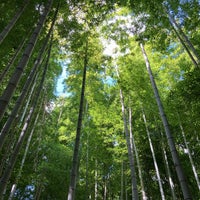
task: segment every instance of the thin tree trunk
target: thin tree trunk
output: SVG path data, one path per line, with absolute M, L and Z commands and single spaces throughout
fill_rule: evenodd
M 12 200 L 14 196 L 17 186 L 19 180 L 20 180 L 22 172 L 24 165 L 27 155 L 29 149 L 30 143 L 31 142 L 34 131 L 39 117 L 39 113 L 41 112 L 38 112 L 34 122 L 33 129 L 32 129 L 30 134 L 28 138 L 25 150 L 21 163 L 19 171 L 14 184 L 13 183 L 9 198 L 8 199 L 8 200 Z M 41 106 L 40 107 L 41 109 Z
M 104 183 L 104 187 L 103 200 L 106 200 L 107 198 L 107 180 L 105 178 Z
M 158 107 L 159 111 L 162 121 L 165 131 L 169 146 L 173 161 L 176 171 L 178 178 L 182 191 L 184 198 L 184 200 L 190 200 L 192 199 L 187 183 L 182 167 L 175 145 L 173 137 L 170 130 L 167 118 L 166 118 L 162 103 L 160 98 L 156 84 L 153 76 L 148 58 L 145 51 L 144 47 L 142 43 L 140 43 L 140 46 L 142 51 L 146 66 L 147 70 L 148 71 L 151 83 L 154 93 L 155 97 Z
M 172 199 L 175 200 L 177 199 L 176 196 L 174 188 L 174 184 L 173 182 L 171 173 L 168 160 L 167 155 L 163 141 L 163 139 L 162 140 L 162 148 L 164 160 L 165 166 L 167 172 L 168 178 L 169 183 L 172 196 Z M 163 135 L 161 131 L 161 137 L 163 138 Z
M 24 70 L 28 62 L 38 38 L 46 19 L 51 7 L 52 3 L 53 0 L 49 0 L 45 10 L 43 14 L 41 16 L 39 22 L 34 31 L 26 48 L 22 57 L 11 78 L 3 94 L 0 99 L 0 121 L 4 115 L 5 112 L 7 107 L 20 80 Z
M 3 147 L 7 137 L 13 138 L 12 137 L 12 136 L 14 132 L 10 132 L 10 130 L 12 126 L 14 121 L 15 121 L 17 115 L 18 117 L 18 112 L 22 105 L 24 101 L 25 95 L 29 88 L 26 87 L 26 84 L 25 84 L 21 95 L 19 96 L 13 109 L 9 117 L 3 127 L 1 131 L 0 140 L 0 151 L 1 151 Z M 30 101 L 32 97 L 33 91 L 35 90 L 36 82 L 37 78 L 33 76 L 32 77 L 34 82 L 33 84 L 27 100 L 25 108 L 23 110 L 22 116 L 24 117 L 27 112 L 27 111 L 29 104 Z M 20 120 L 17 126 L 18 126 L 19 128 L 22 123 L 22 121 Z M 31 80 L 30 85 L 32 82 Z
M 0 44 L 1 44 L 8 34 L 13 27 L 24 11 L 27 6 L 29 2 L 29 0 L 25 0 L 23 4 L 25 5 L 19 10 L 17 12 L 9 23 L 0 34 Z
M 15 52 L 15 53 L 12 57 L 12 58 L 9 62 L 5 69 L 2 73 L 1 75 L 0 73 L 0 82 L 1 84 L 3 80 L 7 74 L 11 67 L 15 61 L 20 52 L 24 45 L 26 40 L 26 36 L 21 43 L 21 45 L 20 43 L 16 51 Z
M 95 160 L 95 182 L 94 195 L 94 200 L 97 200 L 98 198 L 98 169 L 97 171 L 98 167 L 98 163 L 97 162 L 99 161 Z
M 19 137 L 12 154 L 8 162 L 8 165 L 5 171 L 0 180 L 0 199 L 2 199 L 5 191 L 13 169 L 17 159 L 17 157 L 19 153 L 26 135 L 27 134 L 27 130 L 33 114 L 38 102 L 39 98 L 44 82 L 47 70 L 49 60 L 50 56 L 51 46 L 50 46 L 49 50 L 45 67 L 43 72 L 41 81 L 40 82 L 39 87 L 36 93 L 35 98 L 29 112 L 28 116 L 27 116 L 23 127 Z
M 180 120 L 180 116 L 178 114 L 179 122 L 179 126 L 181 130 L 182 135 L 184 140 L 185 148 L 186 146 L 188 156 L 191 164 L 194 175 L 197 185 L 197 186 L 200 192 L 200 182 L 196 168 L 194 164 L 194 162 L 189 148 L 187 140 L 185 134 L 185 132 L 182 125 Z
M 130 133 L 130 137 L 131 143 L 132 143 L 136 158 L 136 162 L 138 167 L 138 172 L 141 186 L 142 194 L 142 198 L 143 200 L 147 200 L 146 192 L 145 192 L 143 179 L 142 175 L 142 171 L 140 162 L 138 153 L 135 142 L 134 137 L 132 131 L 132 111 L 130 107 L 129 110 L 129 121 Z
M 127 186 L 128 188 L 127 183 L 127 177 L 125 175 L 124 179 L 124 183 L 125 195 L 125 200 L 128 200 L 128 191 Z M 124 163 L 124 169 L 125 167 L 124 171 L 126 171 L 126 165 Z
M 123 200 L 124 194 L 124 165 L 123 167 L 124 163 L 122 159 L 121 166 L 121 189 L 120 196 L 120 200 Z
M 196 67 L 199 67 L 198 64 L 195 59 L 186 45 L 184 41 L 180 36 L 176 29 L 174 27 L 172 23 L 171 24 L 171 20 L 170 23 L 176 35 L 181 43 L 188 54 L 191 59 L 193 63 Z
M 195 56 L 196 56 L 198 63 L 200 62 L 200 57 L 197 52 L 193 45 L 190 41 L 187 36 L 183 31 L 181 28 L 174 19 L 169 12 L 170 21 L 171 19 L 172 21 L 180 32 L 183 37 L 185 41 L 188 45 Z
M 88 136 L 88 132 L 85 134 L 87 134 L 86 149 L 86 186 L 85 190 L 86 188 L 85 192 L 86 190 L 85 194 L 86 194 L 85 198 L 88 199 L 89 199 L 89 165 L 88 167 L 89 161 L 89 144 L 88 146 L 89 141 Z
M 3 158 L 1 160 L 1 166 L 0 175 L 2 172 L 3 168 L 5 164 L 5 162 L 8 158 L 9 156 L 9 152 L 10 154 L 12 150 L 16 141 L 16 136 L 15 132 L 10 130 L 12 127 L 16 127 L 20 130 L 22 123 L 22 121 L 19 121 L 18 117 L 16 117 L 17 115 L 20 116 L 21 114 L 21 113 L 17 113 L 16 116 L 11 113 L 12 114 L 10 115 L 14 117 L 12 125 L 9 126 L 9 121 L 7 121 L 7 122 L 3 128 L 1 133 L 4 134 L 5 130 L 7 132 L 8 136 L 5 141 L 5 145 L 4 143 L 5 148 L 3 149 L 5 153 L 3 154 Z M 34 80 L 36 80 L 32 86 L 31 91 L 30 91 L 28 99 L 26 103 L 25 109 L 22 108 L 22 116 L 26 116 L 24 115 L 27 114 L 28 107 L 32 97 L 33 92 L 35 89 L 37 79 Z M 0 144 L 2 142 L 1 138 L 0 140 Z M 10 128 L 7 130 L 8 126 Z M 0 135 L 0 139 L 1 137 L 3 135 Z
M 14 134 L 15 133 L 17 132 L 15 130 L 14 127 L 17 127 L 17 130 L 19 130 L 18 127 L 18 122 L 16 119 L 13 124 L 13 130 L 13 134 L 11 134 L 9 134 L 8 138 L 6 140 L 5 145 L 1 152 L 2 156 L 0 162 L 0 177 L 1 177 L 6 165 L 7 165 L 7 162 L 9 158 L 14 147 L 15 142 L 16 144 L 17 138 L 17 134 Z M 12 135 L 12 137 L 10 136 Z
M 195 56 L 197 60 L 197 64 L 199 64 L 200 62 L 200 57 L 198 53 L 191 42 L 190 41 L 186 34 L 185 34 L 180 26 L 175 20 L 173 16 L 171 15 L 169 11 L 168 12 L 166 6 L 165 9 L 169 18 L 170 23 L 180 34 L 180 35 L 186 43 Z
M 18 127 L 19 125 L 20 127 L 23 122 L 25 118 L 25 116 L 27 113 L 28 108 L 34 92 L 35 90 L 36 85 L 38 80 L 38 74 L 36 74 L 36 75 L 31 82 L 31 89 L 28 95 L 25 106 L 22 108 L 23 110 L 22 114 L 19 113 L 18 115 L 20 115 L 21 116 L 18 123 Z M 19 100 L 19 104 L 16 102 L 14 109 L 17 105 L 19 106 L 17 107 L 21 107 L 21 104 L 23 104 L 24 100 L 22 100 L 20 105 L 20 101 Z M 13 115 L 14 108 L 13 110 L 11 114 L 11 116 L 15 117 L 14 113 Z M 11 126 L 12 121 L 10 122 L 7 120 L 9 122 L 8 125 L 7 124 L 6 122 L 7 127 L 10 124 Z M 3 130 L 2 133 L 3 135 Z M 17 115 L 17 111 L 16 114 Z M 21 98 L 21 95 L 20 96 Z
M 9 180 L 13 169 L 16 162 L 17 156 L 18 155 L 20 150 L 26 134 L 28 126 L 30 122 L 30 120 L 34 110 L 33 107 L 30 110 L 29 114 L 26 119 L 26 121 L 21 132 L 20 136 L 12 154 L 10 160 L 9 158 L 9 163 L 5 171 L 0 180 L 0 199 L 2 199 L 4 194 Z
M 127 121 L 125 111 L 124 101 L 122 91 L 120 88 L 120 98 L 122 109 L 123 118 L 124 124 L 125 133 L 126 137 L 126 141 L 128 150 L 129 163 L 130 165 L 131 174 L 132 190 L 132 198 L 133 200 L 137 200 L 140 198 L 138 197 L 137 184 L 136 178 L 135 167 L 133 153 L 132 149 L 131 148 L 129 133 L 127 125 Z
M 122 111 L 122 114 L 124 126 L 125 136 L 127 145 L 128 153 L 129 162 L 131 173 L 132 192 L 132 198 L 133 200 L 137 200 L 139 199 L 138 195 L 137 184 L 135 168 L 134 160 L 133 151 L 130 140 L 129 130 L 128 129 L 126 115 L 125 110 L 124 99 L 123 94 L 121 88 L 120 90 L 120 99 Z M 117 67 L 116 68 L 116 72 L 118 77 L 119 77 L 119 73 Z
M 127 125 L 127 121 L 125 111 L 124 100 L 122 91 L 120 88 L 120 99 L 121 103 L 122 111 L 124 126 L 125 136 L 127 145 L 128 153 L 129 163 L 131 172 L 132 194 L 132 198 L 133 200 L 137 200 L 139 199 L 138 195 L 137 184 L 135 168 L 134 160 L 133 151 L 131 148 L 130 138 L 129 131 Z
M 82 81 L 82 85 L 80 101 L 79 112 L 77 126 L 75 143 L 74 148 L 73 159 L 72 163 L 72 167 L 70 177 L 70 182 L 68 194 L 68 200 L 74 200 L 75 198 L 76 182 L 78 170 L 79 151 L 79 150 L 82 124 L 82 119 L 84 103 L 85 88 L 86 80 L 86 75 L 88 60 L 87 56 L 88 46 L 88 41 L 86 41 L 86 45 L 84 62 L 83 77 Z
M 153 160 L 156 173 L 156 174 L 158 181 L 160 191 L 161 197 L 162 200 L 165 200 L 164 189 L 163 191 L 162 181 L 160 175 L 159 169 L 157 163 L 154 150 L 152 142 L 150 135 L 149 129 L 148 128 L 145 114 L 143 109 L 142 107 L 143 119 L 145 126 L 147 134 L 147 136 L 148 138 L 151 151 Z

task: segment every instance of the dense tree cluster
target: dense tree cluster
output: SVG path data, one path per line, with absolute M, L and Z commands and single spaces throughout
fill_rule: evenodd
M 200 162 L 200 114 L 200 48 L 199 44 L 200 32 L 199 22 L 200 18 L 200 2 L 195 0 L 179 1 L 166 1 L 156 0 L 152 1 L 98 0 L 17 0 L 2 0 L 0 6 L 0 127 L 0 199 L 66 199 L 70 200 L 101 199 L 107 200 L 148 199 L 183 199 L 187 200 L 200 198 Z M 58 96 L 56 85 L 62 70 L 66 70 L 66 76 L 64 81 L 63 96 Z

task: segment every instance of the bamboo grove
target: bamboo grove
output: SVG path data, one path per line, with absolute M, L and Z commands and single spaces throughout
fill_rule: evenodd
M 200 132 L 200 38 L 200 2 L 195 0 L 177 1 L 150 0 L 152 1 L 100 0 L 13 0 L 2 0 L 0 4 L 0 161 L 0 199 L 16 199 L 83 200 L 87 199 L 96 200 L 130 200 L 146 199 L 177 200 L 196 200 L 200 199 Z M 58 92 L 60 86 L 62 91 Z

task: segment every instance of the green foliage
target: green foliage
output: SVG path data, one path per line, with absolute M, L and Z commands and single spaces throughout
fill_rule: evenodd
M 36 194 L 40 194 L 40 199 L 66 199 L 77 123 L 84 59 L 87 55 L 88 62 L 86 80 L 86 86 L 83 123 L 79 163 L 80 168 L 77 183 L 76 197 L 80 200 L 89 198 L 105 199 L 105 187 L 107 191 L 107 199 L 119 199 L 122 192 L 124 199 L 126 192 L 131 200 L 131 180 L 125 139 L 119 95 L 119 87 L 123 91 L 127 117 L 129 107 L 132 108 L 132 119 L 133 135 L 138 151 L 141 166 L 136 165 L 136 169 L 141 168 L 143 178 L 147 196 L 153 199 L 160 199 L 159 189 L 150 149 L 141 111 L 141 106 L 144 108 L 151 137 L 159 167 L 166 199 L 171 199 L 170 188 L 163 155 L 163 145 L 167 153 L 169 165 L 172 174 L 177 199 L 183 199 L 165 136 L 161 136 L 163 129 L 143 58 L 138 43 L 144 42 L 154 76 L 170 125 L 191 191 L 196 199 L 200 198 L 180 128 L 180 123 L 182 124 L 198 175 L 199 173 L 199 142 L 200 118 L 199 114 L 200 106 L 200 75 L 199 68 L 194 68 L 190 59 L 176 37 L 170 25 L 168 17 L 163 7 L 163 1 L 123 1 L 61 1 L 58 17 L 54 31 L 54 36 L 49 66 L 42 92 L 43 97 L 39 103 L 42 107 L 37 125 L 33 128 L 33 122 L 29 126 L 29 130 L 35 129 L 34 134 L 22 172 L 22 176 L 19 180 L 16 195 L 16 199 L 35 198 Z M 30 2 L 27 8 L 7 37 L 0 46 L 0 74 L 4 71 L 15 53 L 23 38 L 25 38 L 25 44 L 2 83 L 0 89 L 1 94 L 5 88 L 9 79 L 22 55 L 31 33 L 37 22 L 40 14 L 36 7 L 47 3 L 39 0 Z M 199 54 L 199 3 L 195 1 L 168 1 L 167 6 L 190 40 Z M 11 112 L 39 52 L 51 22 L 57 2 L 54 2 L 49 16 L 36 45 L 29 63 L 18 86 L 8 110 L 0 124 L 2 128 Z M 23 5 L 23 1 L 2 1 L 0 7 L 0 32 L 6 26 L 17 10 Z M 54 94 L 55 84 L 61 71 L 62 63 L 67 60 L 71 61 L 67 65 L 66 89 L 67 97 L 63 98 L 56 98 Z M 25 147 L 25 143 L 11 177 L 6 196 L 7 198 L 11 185 L 16 181 Z M 116 42 L 117 46 L 109 55 L 103 55 L 104 39 Z M 14 145 L 22 126 L 13 125 L 13 132 L 15 136 L 5 143 Z M 5 146 L 0 156 L 10 156 L 11 149 L 7 152 Z M 25 102 L 16 118 L 15 124 L 20 123 L 18 119 L 25 107 Z M 41 78 L 43 66 L 42 64 L 38 74 L 37 87 Z M 138 189 L 141 189 L 138 173 L 137 174 Z M 115 70 L 116 64 L 119 70 L 119 78 Z M 123 191 L 121 191 L 121 180 L 123 184 Z M 86 42 L 89 46 L 86 52 Z M 141 32 L 141 25 L 144 29 Z
M 56 144 L 52 140 L 51 144 L 49 140 L 48 139 L 48 143 L 44 144 L 44 148 L 40 149 L 43 153 L 43 161 L 38 167 L 38 172 L 36 173 L 40 174 L 41 180 L 39 180 L 43 186 L 43 190 L 40 198 L 61 199 L 65 199 L 67 194 L 66 188 L 67 186 L 67 179 L 69 171 L 69 165 L 70 161 L 69 150 L 65 146 L 58 143 Z M 42 187 L 39 184 L 38 187 Z

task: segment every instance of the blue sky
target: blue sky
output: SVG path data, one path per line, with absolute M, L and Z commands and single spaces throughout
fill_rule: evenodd
M 60 96 L 65 97 L 67 96 L 66 87 L 65 79 L 67 78 L 67 64 L 70 62 L 61 62 L 62 72 L 62 73 L 58 76 L 56 85 L 54 94 L 59 97 Z

